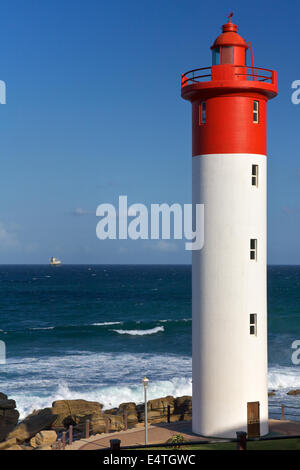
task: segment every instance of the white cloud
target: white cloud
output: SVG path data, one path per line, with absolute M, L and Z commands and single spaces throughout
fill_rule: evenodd
M 7 230 L 4 225 L 0 222 L 0 249 L 20 248 L 20 243 L 15 234 Z
M 153 249 L 160 251 L 169 252 L 173 252 L 177 251 L 178 248 L 176 244 L 172 242 L 163 240 L 159 240 L 153 247 Z
M 78 216 L 82 216 L 89 215 L 93 214 L 93 212 L 87 210 L 80 207 L 76 207 L 74 211 L 72 211 L 72 215 Z

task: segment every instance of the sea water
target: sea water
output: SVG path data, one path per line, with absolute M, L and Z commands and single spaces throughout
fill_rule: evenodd
M 192 362 L 191 357 L 191 266 L 118 266 L 90 265 L 50 266 L 46 265 L 20 266 L 0 266 L 0 339 L 6 343 L 7 357 L 5 365 L 0 365 L 0 391 L 16 400 L 22 418 L 34 409 L 50 406 L 54 400 L 81 398 L 102 402 L 106 408 L 114 407 L 123 402 L 130 401 L 141 402 L 143 398 L 142 378 L 146 375 L 150 379 L 149 399 L 169 395 L 179 396 L 191 393 Z M 300 366 L 292 363 L 292 342 L 300 337 L 300 267 L 284 266 L 272 266 L 268 268 L 269 364 L 269 389 L 276 391 L 275 397 L 270 397 L 270 416 L 278 417 L 280 403 L 300 408 L 300 397 L 289 397 L 286 392 L 293 388 L 300 388 Z M 286 409 L 287 413 L 300 418 L 300 409 Z

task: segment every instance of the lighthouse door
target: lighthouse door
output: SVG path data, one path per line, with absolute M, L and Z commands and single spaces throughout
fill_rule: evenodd
M 260 435 L 260 425 L 259 406 L 259 402 L 248 402 L 247 405 L 247 428 L 248 437 L 250 438 L 255 437 L 259 437 Z

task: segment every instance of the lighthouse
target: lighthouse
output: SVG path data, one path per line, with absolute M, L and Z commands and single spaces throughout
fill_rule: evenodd
M 238 27 L 231 21 L 232 13 L 211 48 L 212 66 L 192 70 L 182 75 L 181 86 L 181 96 L 192 103 L 192 180 L 193 204 L 204 204 L 205 218 L 205 239 L 203 249 L 192 252 L 192 289 L 193 331 L 192 335 L 193 373 L 193 432 L 205 436 L 234 438 L 239 431 L 247 432 L 249 437 L 268 434 L 267 331 L 267 293 L 266 252 L 267 240 L 266 217 L 267 165 L 266 132 L 267 120 L 267 101 L 277 96 L 277 76 L 275 71 L 254 66 L 252 46 L 237 33 Z M 247 54 L 251 62 L 249 66 L 246 61 Z

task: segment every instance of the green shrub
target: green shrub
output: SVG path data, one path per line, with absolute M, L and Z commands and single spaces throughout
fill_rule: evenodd
M 177 435 L 173 435 L 170 439 L 168 439 L 167 443 L 170 443 L 174 445 L 174 447 L 180 449 L 181 445 L 186 441 L 183 435 L 179 434 L 175 434 Z

